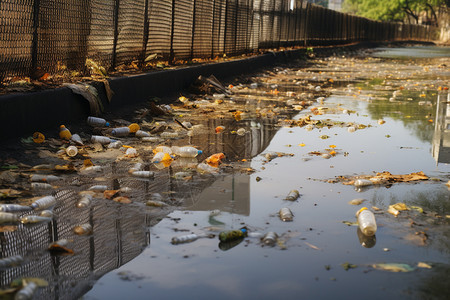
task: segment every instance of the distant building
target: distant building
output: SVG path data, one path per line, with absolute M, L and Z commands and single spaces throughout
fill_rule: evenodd
M 341 11 L 342 7 L 342 4 L 343 0 L 329 0 L 328 3 L 328 8 L 333 10 L 340 11 Z

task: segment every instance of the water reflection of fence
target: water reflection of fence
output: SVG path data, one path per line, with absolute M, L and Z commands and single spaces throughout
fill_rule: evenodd
M 170 61 L 179 59 L 208 58 L 224 55 L 234 55 L 283 46 L 344 44 L 360 41 L 411 40 L 429 40 L 434 29 L 428 26 L 412 25 L 374 21 L 313 5 L 305 0 L 200 0 L 123 0 L 119 1 L 85 0 L 66 0 L 62 1 L 34 0 L 12 1 L 0 1 L 0 76 L 7 74 L 14 75 L 31 74 L 38 68 L 50 72 L 62 71 L 66 68 L 84 71 L 86 58 L 93 58 L 107 68 L 114 68 L 124 63 L 135 61 L 142 63 L 149 54 L 157 54 Z
M 0 232 L 0 257 L 19 255 L 25 257 L 25 262 L 19 266 L 0 270 L 0 285 L 6 287 L 16 278 L 29 277 L 40 277 L 49 281 L 50 286 L 37 290 L 36 299 L 72 299 L 80 297 L 90 289 L 96 280 L 106 273 L 119 267 L 140 254 L 144 247 L 150 243 L 148 227 L 160 221 L 170 210 L 148 210 L 144 208 L 146 200 L 150 199 L 152 193 L 160 193 L 168 204 L 178 205 L 183 204 L 190 205 L 196 210 L 221 209 L 227 211 L 230 204 L 226 201 L 217 203 L 211 208 L 200 203 L 205 196 L 217 194 L 222 182 L 229 184 L 222 176 L 205 176 L 200 179 L 187 182 L 173 178 L 173 174 L 184 167 L 166 168 L 157 172 L 154 179 L 139 179 L 129 176 L 128 169 L 135 163 L 123 160 L 104 167 L 104 172 L 100 176 L 105 178 L 108 189 L 131 188 L 130 196 L 134 203 L 129 205 L 122 205 L 110 200 L 95 198 L 92 207 L 81 209 L 74 206 L 79 197 L 77 191 L 85 190 L 96 182 L 92 176 L 68 175 L 66 183 L 72 187 L 56 192 L 57 204 L 55 208 L 55 218 L 53 222 L 28 226 L 19 223 L 16 230 Z M 228 134 L 215 135 L 213 128 L 219 124 L 231 129 L 237 129 L 237 123 L 232 120 L 204 120 L 209 133 L 192 137 L 191 142 L 207 153 L 226 152 L 234 160 L 254 157 L 266 148 L 276 132 L 272 127 L 275 119 L 265 119 L 265 126 L 250 127 L 250 120 L 239 123 L 239 127 L 244 125 L 248 132 L 243 136 Z M 236 175 L 240 188 L 233 204 L 233 213 L 248 214 L 250 205 L 248 175 Z M 73 242 L 68 246 L 76 252 L 73 256 L 53 256 L 46 249 L 50 243 L 60 239 L 68 239 Z M 73 231 L 74 226 L 89 222 L 93 227 L 94 234 L 87 236 L 76 236 Z M 189 143 L 185 140 L 177 140 L 177 144 Z
M 450 94 L 439 94 L 437 101 L 437 107 L 436 112 L 435 127 L 432 144 L 432 154 L 437 163 L 450 163 Z
M 53 222 L 28 226 L 20 224 L 15 232 L 1 232 L 1 257 L 7 257 L 19 254 L 25 258 L 25 262 L 19 266 L 6 269 L 0 271 L 1 286 L 8 286 L 12 280 L 23 277 L 37 277 L 45 279 L 51 284 L 47 287 L 41 288 L 36 294 L 36 299 L 74 299 L 79 297 L 89 290 L 93 281 L 108 272 L 126 263 L 138 255 L 149 242 L 147 226 L 148 221 L 146 215 L 138 210 L 133 210 L 128 207 L 98 203 L 89 208 L 81 209 L 74 207 L 78 197 L 75 192 L 67 190 L 55 192 L 58 203 L 55 208 L 55 218 Z M 60 239 L 68 239 L 72 241 L 68 247 L 75 251 L 75 255 L 63 256 L 52 256 L 46 249 L 50 243 Z M 90 223 L 93 227 L 94 234 L 89 236 L 78 236 L 73 233 L 73 227 L 84 223 Z

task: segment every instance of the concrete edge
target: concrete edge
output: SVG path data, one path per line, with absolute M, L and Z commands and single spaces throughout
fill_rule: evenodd
M 116 111 L 125 106 L 146 101 L 154 97 L 166 97 L 175 95 L 188 88 L 199 75 L 207 76 L 214 75 L 220 80 L 239 75 L 254 72 L 259 69 L 269 67 L 279 63 L 287 62 L 292 59 L 304 57 L 306 48 L 292 50 L 271 52 L 256 56 L 223 62 L 190 66 L 176 69 L 157 71 L 138 75 L 109 79 L 110 86 L 114 93 L 112 100 L 108 102 L 105 89 L 101 82 L 93 82 L 92 84 L 97 90 L 106 112 Z M 45 131 L 52 128 L 56 130 L 62 124 L 67 125 L 76 122 L 80 122 L 90 115 L 88 102 L 80 95 L 74 94 L 68 87 L 64 87 L 36 92 L 5 95 L 0 96 L 0 140 L 28 135 L 36 131 Z M 378 46 L 381 43 L 358 43 L 350 45 L 322 47 L 314 47 L 314 54 L 324 56 L 331 55 L 335 52 L 341 50 L 353 50 Z

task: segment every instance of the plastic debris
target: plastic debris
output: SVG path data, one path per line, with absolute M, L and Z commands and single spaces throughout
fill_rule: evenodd
M 377 226 L 374 214 L 369 210 L 368 211 L 367 207 L 362 207 L 356 214 L 356 215 L 358 222 L 359 227 L 361 231 L 364 235 L 371 236 L 375 235 L 375 234 L 377 230 Z
M 380 270 L 392 272 L 410 272 L 415 270 L 415 268 L 410 266 L 411 265 L 400 263 L 380 263 L 376 264 L 372 264 L 372 267 L 378 270 Z

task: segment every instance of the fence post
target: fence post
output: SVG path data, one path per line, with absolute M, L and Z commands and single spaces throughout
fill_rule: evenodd
M 172 4 L 171 9 L 172 9 L 171 14 L 171 26 L 170 45 L 170 50 L 168 62 L 170 64 L 172 64 L 174 59 L 174 51 L 173 47 L 174 35 L 175 14 L 175 0 L 172 0 Z
M 40 0 L 34 0 L 33 7 L 33 34 L 32 38 L 31 57 L 31 73 L 35 71 L 37 67 L 37 63 L 38 41 L 38 32 L 39 24 L 40 4 Z
M 228 29 L 228 17 L 229 19 L 228 12 L 228 6 L 229 0 L 225 0 L 225 12 L 224 29 L 224 39 L 223 52 L 225 55 L 227 54 L 226 49 L 226 45 Z
M 305 15 L 304 38 L 304 47 L 307 47 L 308 43 L 307 44 L 308 34 L 308 29 L 309 15 L 309 11 L 310 5 L 308 1 L 306 4 L 305 11 Z
M 235 6 L 235 14 L 234 21 L 235 19 L 234 37 L 234 53 L 232 54 L 236 55 L 237 53 L 238 48 L 237 45 L 238 25 L 239 19 L 238 21 L 239 4 L 239 0 L 235 0 L 236 5 Z
M 215 18 L 216 2 L 217 1 L 213 0 L 212 17 L 211 35 L 211 53 L 210 58 L 213 59 L 214 57 L 214 38 L 215 22 Z
M 148 14 L 149 4 L 149 0 L 145 0 L 144 16 L 143 33 L 143 40 L 141 56 L 141 64 L 143 64 L 146 57 L 146 53 L 148 40 L 149 34 L 149 25 Z
M 114 3 L 114 31 L 113 48 L 112 59 L 111 68 L 114 69 L 115 69 L 116 65 L 117 55 L 116 51 L 117 49 L 118 36 L 119 32 L 118 28 L 119 18 L 119 12 L 120 0 L 115 0 Z
M 195 31 L 196 13 L 196 7 L 197 1 L 195 0 L 193 0 L 193 12 L 192 25 L 191 42 L 190 56 L 190 60 L 192 60 L 194 56 L 194 41 Z

